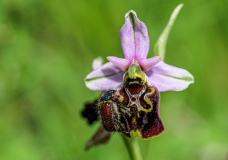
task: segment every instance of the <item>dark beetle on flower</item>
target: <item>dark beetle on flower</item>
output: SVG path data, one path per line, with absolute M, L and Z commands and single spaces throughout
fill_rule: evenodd
M 158 110 L 160 97 L 159 93 L 156 87 L 148 83 L 147 82 L 147 78 L 140 68 L 136 64 L 132 64 L 129 68 L 124 77 L 124 85 L 116 90 L 111 90 L 106 92 L 102 95 L 98 104 L 98 108 L 102 123 L 104 127 L 107 131 L 112 132 L 117 131 L 131 137 L 139 136 L 145 139 L 158 135 L 164 130 L 162 123 L 158 114 Z
M 126 131 L 126 128 L 122 122 L 121 120 L 122 118 L 122 114 L 125 112 L 133 113 L 130 111 L 128 111 L 126 106 L 117 100 L 114 100 L 114 95 L 115 91 L 113 90 L 111 90 L 106 92 L 102 95 L 98 104 L 98 109 L 102 123 L 105 129 L 110 132 L 118 131 L 126 134 L 130 134 Z

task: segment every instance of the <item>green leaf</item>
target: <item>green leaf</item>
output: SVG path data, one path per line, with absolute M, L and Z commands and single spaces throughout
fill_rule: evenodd
M 170 18 L 168 23 L 163 31 L 155 45 L 155 56 L 160 56 L 163 61 L 165 57 L 166 45 L 169 34 L 176 19 L 180 11 L 183 6 L 183 4 L 181 4 L 177 6 L 174 10 Z

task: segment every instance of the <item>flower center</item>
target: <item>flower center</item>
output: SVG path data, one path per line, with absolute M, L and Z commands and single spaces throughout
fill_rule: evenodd
M 132 83 L 134 84 L 128 85 L 126 87 L 132 95 L 137 94 L 138 94 L 142 91 L 143 87 L 144 86 L 136 83 Z

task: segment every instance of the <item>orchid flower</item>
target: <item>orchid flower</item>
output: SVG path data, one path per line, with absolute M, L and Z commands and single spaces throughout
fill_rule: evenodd
M 110 56 L 106 58 L 110 61 L 104 64 L 95 69 L 90 73 L 89 73 L 85 79 L 86 86 L 90 89 L 100 91 L 115 90 L 119 87 L 123 85 L 123 77 L 125 73 L 128 69 L 131 64 L 135 64 L 139 65 L 142 71 L 147 75 L 149 83 L 157 87 L 160 92 L 169 91 L 180 91 L 186 89 L 190 84 L 194 82 L 194 77 L 186 70 L 181 68 L 175 67 L 165 63 L 162 59 L 164 55 L 164 50 L 158 48 L 161 47 L 165 48 L 164 43 L 165 45 L 171 26 L 175 19 L 171 16 L 170 21 L 167 26 L 156 45 L 158 52 L 157 56 L 147 59 L 148 51 L 149 53 L 150 42 L 146 25 L 141 21 L 138 18 L 135 12 L 131 10 L 125 16 L 125 23 L 120 30 L 120 34 L 121 44 L 125 59 Z M 159 51 L 161 52 L 159 55 Z
M 134 79 L 139 75 L 144 76 L 141 80 L 145 80 L 147 86 L 146 89 L 153 89 L 157 92 L 150 96 L 157 96 L 156 98 L 147 96 L 154 102 L 152 111 L 144 108 L 136 108 L 140 111 L 141 115 L 134 123 L 139 124 L 144 124 L 141 126 L 137 126 L 137 128 L 133 130 L 128 123 L 129 132 L 124 133 L 120 131 L 120 133 L 127 135 L 130 131 L 130 137 L 140 136 L 144 139 L 159 135 L 164 129 L 158 111 L 160 98 L 159 92 L 170 91 L 180 91 L 185 89 L 192 83 L 194 83 L 194 78 L 187 70 L 169 65 L 164 62 L 166 44 L 168 37 L 170 31 L 181 8 L 182 8 L 183 4 L 179 4 L 174 10 L 167 25 L 160 36 L 155 46 L 155 57 L 147 59 L 150 43 L 147 27 L 143 22 L 139 20 L 135 12 L 131 10 L 125 16 L 125 22 L 120 31 L 121 44 L 125 59 L 111 56 L 106 58 L 110 61 L 104 64 L 101 57 L 97 58 L 92 63 L 93 71 L 86 76 L 85 81 L 86 85 L 90 90 L 104 91 L 115 90 L 120 94 L 121 88 L 122 90 L 125 84 L 124 78 L 125 80 L 128 75 Z M 87 142 L 86 147 L 87 149 L 95 145 L 106 143 L 111 136 L 110 132 L 107 132 L 102 125 L 100 127 L 93 137 Z M 90 112 L 92 104 L 90 104 L 83 112 L 85 117 L 92 123 L 93 121 L 97 119 L 97 115 L 91 118 Z M 140 157 L 140 152 L 137 147 L 128 147 L 129 152 L 132 157 Z M 136 143 L 131 142 L 123 136 L 125 142 L 128 146 Z M 129 119 L 130 117 L 125 118 L 126 120 L 133 123 L 134 121 Z M 137 159 L 141 158 L 134 158 Z

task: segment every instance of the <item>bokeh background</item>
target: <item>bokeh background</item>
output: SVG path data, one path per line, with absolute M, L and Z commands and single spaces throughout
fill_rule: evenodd
M 123 57 L 119 35 L 119 31 L 124 22 L 124 14 L 131 9 L 135 10 L 140 18 L 148 27 L 151 48 L 148 56 L 152 58 L 154 44 L 167 23 L 174 8 L 179 4 L 183 2 L 184 5 L 174 25 L 167 44 L 166 63 L 189 70 L 195 76 L 195 82 L 186 91 L 161 93 L 160 115 L 166 129 L 160 136 L 144 141 L 138 138 L 144 159 L 149 160 L 153 159 L 162 160 L 224 160 L 228 155 L 228 99 L 227 95 L 228 87 L 227 83 L 228 77 L 228 21 L 227 0 L 214 1 L 210 0 L 173 1 L 155 0 L 146 0 L 142 1 L 134 0 L 117 0 L 113 1 L 101 0 L 0 0 L 0 160 L 104 160 L 129 159 L 127 151 L 119 134 L 114 134 L 108 144 L 96 147 L 86 152 L 84 150 L 85 143 L 99 127 L 99 122 L 89 127 L 80 114 L 85 103 L 94 101 L 100 94 L 86 88 L 83 79 L 92 69 L 91 65 L 94 58 L 100 56 L 104 58 L 111 56 Z

